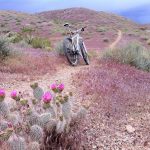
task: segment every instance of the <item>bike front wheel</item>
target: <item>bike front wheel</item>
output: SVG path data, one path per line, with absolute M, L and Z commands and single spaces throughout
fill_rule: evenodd
M 84 43 L 82 43 L 84 42 L 80 43 L 80 47 L 82 55 L 83 58 L 87 66 L 88 65 L 89 65 L 90 62 L 89 61 L 88 53 L 87 53 Z
M 76 66 L 78 63 L 78 53 L 77 53 L 73 44 L 71 40 L 71 39 L 66 38 L 65 40 L 64 38 L 63 47 L 64 51 L 68 61 L 71 65 Z

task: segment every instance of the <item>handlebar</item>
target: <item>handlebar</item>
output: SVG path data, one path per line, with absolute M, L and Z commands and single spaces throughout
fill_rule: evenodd
M 65 23 L 64 26 L 65 27 L 69 28 L 69 30 L 71 34 L 74 34 L 79 33 L 85 31 L 85 28 L 87 28 L 87 26 L 85 26 L 77 30 L 73 31 L 74 30 L 71 31 L 70 29 L 73 28 L 69 23 Z

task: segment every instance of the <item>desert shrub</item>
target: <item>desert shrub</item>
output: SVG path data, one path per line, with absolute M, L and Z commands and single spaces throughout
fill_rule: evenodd
M 79 135 L 75 138 L 73 133 L 71 132 L 75 133 L 77 128 L 76 128 L 79 124 L 84 118 L 86 114 L 88 106 L 79 106 L 78 110 L 75 111 L 72 99 L 72 93 L 64 93 L 64 84 L 59 82 L 58 82 L 51 85 L 47 91 L 44 91 L 43 88 L 39 87 L 38 83 L 30 84 L 33 91 L 33 96 L 34 96 L 32 100 L 24 99 L 21 95 L 23 94 L 15 90 L 10 93 L 11 99 L 15 101 L 13 106 L 5 100 L 6 95 L 4 90 L 0 88 L 0 112 L 1 116 L 0 129 L 0 137 L 1 145 L 6 145 L 5 149 L 20 150 L 26 149 L 28 146 L 33 149 L 41 149 L 45 150 L 52 149 L 73 149 L 75 148 L 80 149 L 80 139 Z
M 99 27 L 95 30 L 98 32 L 106 32 L 108 30 L 104 27 Z
M 35 31 L 35 30 L 29 27 L 23 27 L 21 30 L 22 33 L 26 33 L 30 34 Z
M 57 43 L 55 47 L 56 52 L 60 55 L 64 55 L 64 54 L 63 41 L 61 41 Z
M 108 50 L 105 52 L 104 53 L 103 57 L 105 58 L 109 58 L 120 61 L 122 63 L 129 64 L 134 66 L 138 68 L 143 70 L 150 71 L 150 51 L 148 50 L 144 47 L 138 43 L 134 42 L 129 44 L 125 47 L 124 48 L 120 48 L 112 50 Z
M 9 42 L 6 37 L 2 36 L 0 36 L 0 59 L 4 59 L 10 55 L 10 51 Z
M 38 37 L 34 37 L 31 42 L 32 47 L 35 48 L 46 48 L 51 47 L 51 42 L 47 39 Z
M 20 22 L 16 22 L 16 25 L 21 25 L 21 23 Z
M 32 46 L 28 44 L 25 40 L 21 40 L 18 44 L 20 47 L 25 48 L 30 48 Z
M 22 40 L 23 40 L 22 36 L 20 34 L 16 34 L 10 37 L 10 42 L 14 43 L 18 43 Z

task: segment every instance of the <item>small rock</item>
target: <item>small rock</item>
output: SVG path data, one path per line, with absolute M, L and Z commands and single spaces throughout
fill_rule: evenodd
M 134 128 L 130 125 L 126 125 L 126 129 L 128 133 L 132 133 L 135 132 L 135 128 Z
M 95 149 L 98 147 L 95 145 L 93 145 L 92 148 Z

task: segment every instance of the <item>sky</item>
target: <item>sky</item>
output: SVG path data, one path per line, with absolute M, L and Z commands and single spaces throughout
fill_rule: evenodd
M 126 12 L 126 11 L 141 7 L 149 4 L 150 6 L 150 0 L 0 0 L 0 10 L 15 10 L 20 11 L 33 13 L 36 12 L 40 12 L 50 10 L 60 9 L 74 7 L 83 7 L 92 9 L 100 11 L 105 11 L 119 13 Z M 150 15 L 150 14 L 144 14 L 149 17 Z M 126 14 L 128 13 L 124 13 L 122 14 Z M 145 13 L 147 13 L 146 11 Z M 133 11 L 132 12 L 133 14 Z

